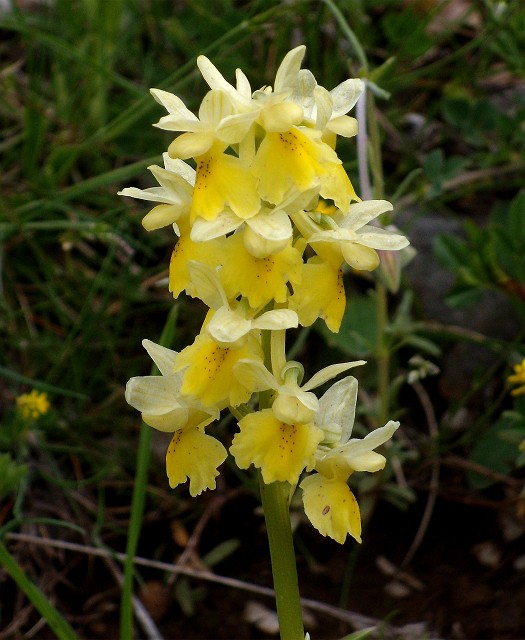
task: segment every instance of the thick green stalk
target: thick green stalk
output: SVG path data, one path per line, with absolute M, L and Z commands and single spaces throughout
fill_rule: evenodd
M 281 640 L 303 640 L 305 634 L 302 619 L 296 562 L 289 512 L 288 498 L 290 487 L 287 483 L 281 482 L 265 484 L 260 476 L 260 489 L 268 536 L 277 611 L 279 620 Z
M 259 472 L 259 479 L 261 498 L 265 519 L 269 544 L 274 588 L 276 595 L 276 604 L 279 623 L 281 640 L 303 640 L 304 636 L 296 562 L 290 518 L 288 498 L 290 491 L 290 484 L 283 482 L 274 482 L 270 484 L 265 484 Z M 272 342 L 273 344 L 273 356 L 280 364 L 281 358 L 277 353 L 278 349 L 275 342 L 280 342 L 271 331 L 262 331 L 262 343 L 266 366 L 272 371 Z M 270 404 L 270 394 L 266 392 L 259 394 L 259 409 L 267 408 Z M 280 338 L 285 339 L 281 334 Z

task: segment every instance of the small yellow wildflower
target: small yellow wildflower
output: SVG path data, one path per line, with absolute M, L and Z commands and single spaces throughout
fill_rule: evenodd
M 16 398 L 17 411 L 22 418 L 26 420 L 34 419 L 35 420 L 49 411 L 50 405 L 47 394 L 44 392 L 39 392 L 34 390 L 27 394 L 23 394 Z
M 511 391 L 511 394 L 515 396 L 518 395 L 525 394 L 525 358 L 519 363 L 514 366 L 514 374 L 510 375 L 507 379 L 509 383 L 513 384 L 517 384 L 521 386 L 519 386 Z

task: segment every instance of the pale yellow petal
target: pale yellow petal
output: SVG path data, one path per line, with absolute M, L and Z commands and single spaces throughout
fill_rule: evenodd
M 378 255 L 375 249 L 362 245 L 357 242 L 343 242 L 341 245 L 343 256 L 348 265 L 357 270 L 372 271 L 379 266 L 380 260 Z
M 298 105 L 291 102 L 285 102 L 265 107 L 261 112 L 259 120 L 263 128 L 268 132 L 285 132 L 292 128 L 292 126 L 300 124 L 303 117 L 303 109 Z
M 328 480 L 320 474 L 313 474 L 302 481 L 300 486 L 303 490 L 303 502 L 306 515 L 314 527 L 324 536 L 329 536 L 341 544 L 345 543 L 346 535 L 351 535 L 357 542 L 361 543 L 361 518 L 358 503 L 346 482 L 338 479 Z
M 302 282 L 294 287 L 294 292 L 289 301 L 290 308 L 298 313 L 300 325 L 309 326 L 319 318 L 323 319 L 331 331 L 335 332 L 339 330 L 346 304 L 346 298 L 343 281 L 342 273 L 339 269 L 335 269 L 328 263 L 316 258 L 312 258 L 303 267 Z
M 195 158 L 204 154 L 209 151 L 214 142 L 213 132 L 207 131 L 184 133 L 179 136 L 169 145 L 168 150 L 170 157 L 180 159 Z
M 223 445 L 213 437 L 207 435 L 199 429 L 194 428 L 176 431 L 166 453 L 166 469 L 169 481 L 170 487 L 173 488 L 189 479 L 190 483 L 189 490 L 193 497 L 208 489 L 214 489 L 216 485 L 215 479 L 219 474 L 217 469 L 227 457 L 227 452 Z

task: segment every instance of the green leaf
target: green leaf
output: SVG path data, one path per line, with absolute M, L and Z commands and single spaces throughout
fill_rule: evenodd
M 416 334 L 410 334 L 412 335 L 407 335 L 403 341 L 403 345 L 409 345 L 413 347 L 417 350 L 424 353 L 437 357 L 441 354 L 441 350 L 439 346 L 434 342 L 426 338 L 420 336 Z
M 360 630 L 345 636 L 340 640 L 363 640 L 370 637 L 372 633 L 376 633 L 377 629 L 374 627 L 373 628 Z
M 363 357 L 375 351 L 377 332 L 376 304 L 374 299 L 370 296 L 359 296 L 357 297 L 350 297 L 347 303 L 340 329 L 338 333 L 333 333 L 329 331 L 324 323 L 319 323 L 319 329 L 329 347 L 337 348 L 346 355 Z
M 481 436 L 471 452 L 470 459 L 473 462 L 479 464 L 488 469 L 503 474 L 507 474 L 514 468 L 519 452 L 518 445 L 514 442 L 510 442 L 508 438 L 508 432 L 515 426 L 515 422 L 512 418 L 506 417 L 502 417 Z M 468 472 L 467 477 L 469 484 L 476 489 L 484 489 L 494 484 L 496 481 L 489 477 L 473 472 Z
M 405 7 L 403 11 L 398 11 L 386 14 L 382 22 L 384 30 L 389 40 L 396 45 L 399 56 L 408 55 L 411 59 L 422 54 L 432 46 L 432 41 L 426 31 L 426 22 L 418 15 Z
M 238 549 L 241 543 L 238 539 L 229 539 L 222 542 L 215 547 L 202 558 L 203 561 L 207 566 L 212 567 L 228 558 L 230 556 Z
M 516 243 L 521 245 L 522 251 L 525 244 L 525 190 L 522 190 L 511 202 L 509 213 L 508 224 L 509 233 Z M 523 255 L 521 251 L 521 257 Z
M 18 488 L 21 482 L 27 473 L 27 465 L 19 464 L 13 460 L 10 454 L 2 454 L 0 457 L 0 501 L 7 496 L 17 491 Z
M 433 252 L 440 264 L 453 270 L 468 262 L 469 252 L 464 240 L 461 239 L 454 235 L 442 234 L 435 238 L 432 245 Z
M 446 297 L 447 304 L 454 308 L 468 307 L 477 303 L 481 300 L 483 293 L 483 289 L 480 287 L 474 287 L 465 285 L 463 286 L 455 286 L 452 290 Z

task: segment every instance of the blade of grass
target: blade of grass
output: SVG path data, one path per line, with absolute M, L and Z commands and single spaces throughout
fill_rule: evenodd
M 133 494 L 124 568 L 124 580 L 122 588 L 120 620 L 120 639 L 127 640 L 133 637 L 133 577 L 134 561 L 141 529 L 144 510 L 149 466 L 152 434 L 151 427 L 143 423 L 140 430 L 139 445 L 137 456 L 137 466 Z M 179 306 L 174 304 L 168 315 L 159 343 L 163 346 L 169 347 L 172 343 L 178 316 Z M 159 375 L 157 367 L 153 366 L 151 375 Z
M 144 88 L 134 82 L 130 81 L 98 61 L 87 55 L 70 45 L 61 38 L 48 33 L 43 30 L 23 22 L 20 18 L 15 19 L 5 15 L 0 21 L 0 27 L 2 30 L 15 32 L 25 35 L 28 40 L 36 42 L 45 46 L 60 56 L 78 63 L 87 69 L 89 69 L 105 78 L 107 81 L 111 80 L 115 85 L 124 89 L 135 95 L 144 95 Z
M 18 207 L 14 210 L 17 215 L 22 214 L 35 209 L 44 210 L 54 207 L 55 202 L 64 202 L 78 197 L 115 183 L 126 180 L 138 174 L 150 165 L 157 163 L 161 160 L 160 156 L 154 156 L 147 159 L 136 162 L 131 164 L 79 182 L 64 189 L 52 199 L 41 198 L 24 204 Z
M 49 601 L 41 590 L 28 578 L 15 559 L 9 552 L 2 542 L 0 542 L 0 563 L 5 569 L 46 621 L 48 625 L 56 635 L 59 640 L 76 640 L 77 636 L 71 627 L 54 606 Z
M 152 100 L 150 95 L 146 93 L 142 98 L 136 101 L 128 108 L 106 125 L 85 140 L 83 146 L 90 147 L 96 142 L 102 141 L 107 142 L 115 138 L 130 128 L 135 123 L 156 107 L 156 103 Z M 244 20 L 222 36 L 218 38 L 211 44 L 202 48 L 201 53 L 207 56 L 224 47 L 229 42 L 233 40 L 239 40 L 243 34 L 253 32 L 270 20 L 279 16 L 290 12 L 292 6 L 284 5 L 278 5 L 260 13 L 248 20 Z M 193 58 L 180 67 L 162 82 L 158 84 L 158 88 L 172 91 L 175 86 L 179 89 L 192 80 L 196 71 L 195 59 Z M 293 5 L 305 4 L 303 0 Z M 304 0 L 308 3 L 313 0 Z
M 88 396 L 84 394 L 47 383 L 32 379 L 0 365 L 0 376 L 29 386 L 32 388 L 51 393 L 74 398 L 81 400 L 88 400 Z

